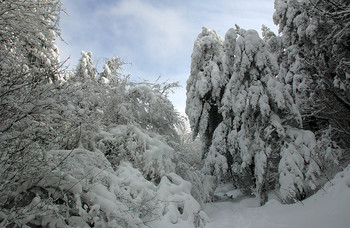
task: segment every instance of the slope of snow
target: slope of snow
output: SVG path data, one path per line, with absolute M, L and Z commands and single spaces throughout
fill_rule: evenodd
M 234 199 L 229 201 L 225 201 L 207 204 L 205 210 L 211 221 L 206 227 L 209 228 L 227 227 L 238 228 L 258 228 L 311 228 L 309 227 L 326 228 L 332 227 L 339 228 L 346 228 L 350 227 L 350 165 L 344 171 L 340 173 L 329 183 L 325 185 L 323 189 L 319 190 L 316 194 L 303 201 L 288 205 L 281 204 L 277 199 L 270 199 L 264 207 L 259 207 L 259 201 L 255 198 Z

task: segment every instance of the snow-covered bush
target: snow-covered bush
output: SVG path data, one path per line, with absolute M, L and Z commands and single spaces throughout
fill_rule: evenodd
M 330 128 L 319 131 L 320 132 L 316 132 L 317 139 L 316 146 L 320 161 L 320 167 L 323 172 L 328 172 L 335 169 L 338 171 L 336 167 L 339 166 L 343 153 L 344 150 L 340 148 L 337 144 L 337 143 L 332 140 L 332 132 L 335 132 Z
M 203 165 L 201 147 L 201 143 L 198 136 L 193 142 L 192 137 L 192 133 L 190 130 L 188 120 L 186 116 L 182 116 L 183 123 L 177 127 L 177 131 L 179 135 L 180 139 L 180 143 L 175 145 L 175 151 L 174 161 L 176 165 L 175 170 L 176 174 L 180 176 L 185 180 L 190 182 L 192 185 L 191 194 L 200 204 L 202 207 L 206 202 L 210 202 L 212 199 L 212 194 L 214 190 L 214 184 L 212 176 L 204 174 L 200 169 Z
M 61 135 L 67 135 L 66 140 L 62 140 L 61 147 L 68 149 L 76 147 L 77 140 L 80 146 L 92 150 L 94 149 L 92 139 L 99 128 L 104 129 L 110 125 L 121 124 L 129 124 L 160 134 L 166 138 L 168 142 L 174 141 L 178 142 L 178 136 L 175 129 L 176 125 L 180 124 L 180 118 L 167 96 L 173 88 L 178 86 L 178 83 L 153 83 L 145 81 L 139 82 L 132 82 L 129 76 L 122 76 L 122 67 L 125 63 L 117 57 L 110 59 L 106 59 L 103 72 L 99 73 L 93 63 L 92 58 L 92 53 L 82 51 L 82 56 L 79 63 L 74 71 L 67 71 L 65 77 L 60 86 L 60 93 L 56 95 L 56 101 L 58 108 L 59 114 L 64 124 L 57 124 L 57 129 Z
M 168 145 L 163 137 L 155 133 L 130 125 L 119 125 L 107 130 L 107 132 L 101 131 L 95 136 L 95 143 L 96 147 L 103 152 L 114 167 L 118 167 L 122 161 L 129 161 L 137 168 L 141 170 L 147 179 L 159 182 L 160 178 L 166 174 L 175 171 L 175 164 L 173 160 L 175 150 Z
M 160 224 L 163 224 L 165 226 L 166 223 L 171 222 L 172 224 L 186 222 L 192 225 L 193 224 L 197 227 L 203 227 L 208 220 L 207 216 L 201 209 L 200 205 L 191 195 L 191 183 L 184 180 L 180 177 L 174 173 L 170 173 L 163 177 L 162 178 L 159 184 L 157 193 L 159 197 L 163 204 L 163 216 L 161 219 Z
M 213 177 L 204 173 L 199 169 L 202 166 L 197 166 L 197 164 L 192 164 L 187 161 L 186 157 L 190 156 L 184 154 L 189 151 L 182 151 L 177 151 L 175 155 L 175 160 L 176 166 L 175 170 L 177 174 L 187 181 L 188 181 L 192 184 L 191 195 L 199 202 L 201 206 L 205 204 L 204 203 L 212 201 L 212 195 L 214 191 L 214 181 Z M 199 157 L 196 159 L 200 159 Z
M 179 139 L 174 127 L 181 122 L 177 113 L 168 98 L 168 94 L 178 83 L 131 82 L 129 76 L 121 75 L 121 68 L 124 63 L 117 56 L 107 60 L 102 72 L 98 72 L 93 63 L 91 52 L 83 52 L 76 69 L 61 75 L 57 48 L 53 40 L 59 33 L 58 21 L 61 4 L 59 0 L 21 0 L 17 1 L 0 1 L 0 21 L 3 27 L 0 32 L 1 39 L 0 50 L 1 59 L 0 68 L 0 100 L 1 106 L 0 125 L 0 227 L 143 227 L 155 221 L 178 223 L 186 223 L 197 226 L 203 226 L 206 218 L 198 203 L 191 195 L 191 184 L 175 174 L 174 150 L 171 146 L 177 145 Z
M 29 179 L 11 194 L 16 197 L 13 203 L 17 204 L 17 208 L 3 208 L 0 214 L 0 226 L 32 226 L 103 227 L 143 227 L 148 224 L 159 222 L 174 223 L 187 222 L 191 224 L 195 223 L 199 226 L 204 224 L 206 218 L 205 213 L 201 212 L 199 204 L 190 194 L 191 184 L 172 172 L 163 176 L 158 186 L 144 178 L 141 172 L 127 162 L 122 162 L 115 171 L 101 151 L 90 151 L 83 149 L 75 149 L 73 150 L 56 150 L 45 153 L 45 159 L 51 168 L 34 179 Z
M 318 179 L 321 174 L 321 171 L 319 165 L 319 158 L 317 152 L 316 139 L 314 135 L 311 131 L 305 131 L 293 128 L 288 128 L 286 132 L 286 137 L 281 150 L 281 159 L 279 163 L 279 181 L 281 197 L 284 201 L 293 201 L 297 199 L 299 200 L 304 198 L 317 190 L 319 184 Z
M 92 226 L 105 227 L 103 226 L 116 227 L 121 225 L 132 226 L 141 225 L 142 221 L 139 217 L 133 216 L 129 213 L 132 209 L 120 201 L 117 196 L 125 201 L 130 200 L 131 196 L 127 199 L 128 193 L 125 189 L 119 190 L 120 179 L 115 174 L 108 161 L 101 152 L 93 152 L 82 149 L 66 151 L 50 151 L 46 153 L 46 159 L 49 164 L 50 169 L 47 173 L 42 173 L 35 179 L 29 181 L 14 193 L 21 200 L 22 204 L 16 210 L 10 209 L 2 211 L 2 226 L 54 226 L 87 227 Z
M 167 136 L 169 140 L 173 140 L 178 141 L 175 126 L 180 123 L 178 114 L 175 110 L 173 105 L 165 93 L 167 93 L 166 89 L 167 90 L 172 88 L 171 83 L 169 88 L 164 88 L 165 91 L 160 92 L 157 87 L 153 88 L 156 84 L 151 85 L 139 83 L 142 85 L 132 85 L 127 91 L 126 98 L 126 102 L 129 102 L 128 106 L 131 107 L 132 114 L 134 118 L 136 123 L 140 125 L 142 128 L 159 134 L 165 136 Z

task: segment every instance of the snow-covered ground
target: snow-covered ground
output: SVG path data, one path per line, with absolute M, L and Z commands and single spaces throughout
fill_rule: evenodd
M 210 223 L 206 224 L 206 228 L 223 228 L 227 227 L 238 228 L 312 228 L 350 228 L 350 165 L 345 170 L 337 175 L 331 182 L 326 184 L 323 189 L 319 190 L 316 194 L 305 200 L 294 204 L 288 205 L 281 204 L 278 200 L 274 199 L 270 200 L 265 206 L 259 208 L 259 201 L 255 198 L 239 198 L 239 194 L 233 194 L 238 198 L 206 204 L 205 211 L 210 219 Z

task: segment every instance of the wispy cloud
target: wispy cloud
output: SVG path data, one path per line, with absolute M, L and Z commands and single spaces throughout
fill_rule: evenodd
M 176 95 L 171 97 L 177 107 L 184 108 L 185 102 L 185 84 L 190 72 L 190 60 L 194 42 L 203 25 L 215 30 L 223 37 L 227 30 L 237 24 L 244 28 L 260 30 L 261 25 L 265 24 L 270 27 L 274 27 L 272 20 L 273 8 L 273 0 L 175 0 L 103 0 L 99 1 L 89 0 L 63 0 L 64 6 L 67 10 L 68 16 L 62 15 L 61 25 L 62 34 L 68 45 L 60 43 L 59 47 L 63 57 L 71 56 L 71 66 L 75 65 L 79 59 L 81 50 L 92 51 L 99 66 L 102 67 L 102 57 L 120 56 L 124 61 L 131 62 L 133 66 L 126 66 L 126 73 L 130 73 L 136 78 L 143 78 L 153 81 L 160 75 L 164 80 L 179 81 L 183 84 L 183 88 L 178 90 Z
M 272 20 L 272 15 L 274 11 L 274 0 L 233 0 L 229 1 L 225 0 L 207 0 L 202 4 L 198 4 L 198 1 L 189 1 L 191 5 L 190 7 L 196 9 L 192 16 L 198 25 L 198 23 L 210 28 L 216 30 L 219 34 L 224 35 L 229 28 L 234 27 L 236 23 L 243 28 L 248 29 L 255 29 L 260 33 L 261 25 L 264 24 L 274 29 L 275 27 Z
M 108 13 L 112 16 L 114 16 L 122 21 L 114 23 L 115 32 L 127 39 L 133 39 L 138 42 L 135 46 L 141 50 L 133 50 L 136 54 L 140 51 L 148 53 L 147 57 L 154 61 L 168 61 L 170 60 L 179 53 L 183 52 L 183 48 L 192 39 L 192 32 L 194 29 L 190 21 L 186 20 L 181 11 L 164 6 L 157 6 L 147 1 L 133 0 L 122 0 L 111 8 Z M 129 25 L 126 28 L 125 24 Z M 104 14 L 105 12 L 100 12 Z

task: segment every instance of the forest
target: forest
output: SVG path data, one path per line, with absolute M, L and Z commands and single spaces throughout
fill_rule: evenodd
M 350 69 L 350 2 L 346 0 L 275 0 L 273 20 L 278 27 L 278 35 L 262 24 L 262 37 L 256 30 L 247 30 L 233 24 L 224 37 L 219 36 L 214 30 L 204 27 L 194 43 L 189 76 L 186 89 L 186 117 L 179 114 L 169 99 L 169 94 L 179 86 L 179 82 L 134 80 L 122 71 L 126 63 L 117 56 L 105 59 L 102 69 L 98 70 L 93 61 L 92 51 L 83 51 L 75 69 L 67 69 L 64 60 L 60 60 L 56 41 L 61 35 L 59 26 L 62 4 L 60 0 L 6 0 L 0 3 L 0 227 L 203 227 L 215 224 L 224 227 L 223 223 L 213 221 L 208 206 L 221 200 L 256 200 L 256 208 L 271 212 L 278 202 L 279 208 L 302 206 L 313 210 L 310 199 L 324 200 L 343 212 L 344 217 L 334 215 L 334 227 L 346 227 L 349 221 L 350 179 Z M 284 227 L 302 227 L 296 223 Z M 231 223 L 241 227 L 238 220 Z M 343 200 L 345 205 L 336 205 Z

